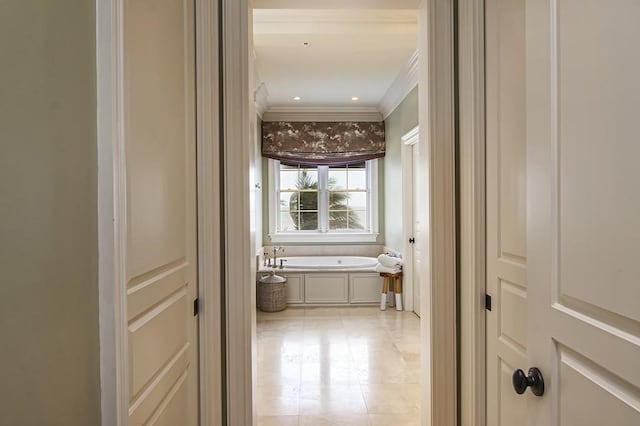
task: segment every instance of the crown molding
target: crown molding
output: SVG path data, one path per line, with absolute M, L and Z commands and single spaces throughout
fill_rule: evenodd
M 400 104 L 404 99 L 418 83 L 418 74 L 419 52 L 417 49 L 400 72 L 382 99 L 378 108 L 381 112 L 384 120 L 400 105 Z
M 340 121 L 361 121 L 378 122 L 384 119 L 377 107 L 269 107 L 262 115 L 263 121 L 312 121 L 317 122 Z

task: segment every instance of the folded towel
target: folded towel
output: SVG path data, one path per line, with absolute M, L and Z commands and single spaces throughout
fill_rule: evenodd
M 393 268 L 397 266 L 401 266 L 403 265 L 403 261 L 401 258 L 388 255 L 389 254 L 382 254 L 378 256 L 378 262 L 383 265 L 389 268 Z
M 401 266 L 389 267 L 383 265 L 379 263 L 378 263 L 375 268 L 376 272 L 382 273 L 386 273 L 395 274 L 399 273 L 402 271 Z

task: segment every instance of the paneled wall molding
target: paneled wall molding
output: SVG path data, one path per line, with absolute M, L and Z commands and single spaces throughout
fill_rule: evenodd
M 405 98 L 418 83 L 418 72 L 419 54 L 417 49 L 407 63 L 402 69 L 382 99 L 378 107 L 384 119 L 385 119 L 400 105 Z
M 324 122 L 343 121 L 376 122 L 382 121 L 383 117 L 379 110 L 375 107 L 270 107 L 264 112 L 262 117 L 264 121 L 289 121 L 293 122 L 306 121 Z

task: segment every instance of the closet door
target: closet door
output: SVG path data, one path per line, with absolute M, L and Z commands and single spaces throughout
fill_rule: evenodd
M 197 288 L 196 237 L 195 100 L 194 9 L 193 0 L 124 0 L 123 5 L 123 65 L 124 76 L 123 99 L 124 135 L 126 170 L 126 252 L 125 256 L 127 288 L 129 424 L 179 425 L 194 426 L 198 424 L 198 404 L 197 319 L 194 315 L 193 306 Z

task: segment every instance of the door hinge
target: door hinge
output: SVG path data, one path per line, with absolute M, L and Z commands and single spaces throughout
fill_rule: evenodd
M 410 239 L 409 237 L 409 242 L 410 244 L 414 244 L 415 242 L 415 238 L 411 237 Z
M 489 311 L 493 310 L 492 309 L 492 299 L 490 295 L 489 294 L 485 294 L 485 309 Z
M 193 316 L 197 316 L 199 313 L 200 309 L 200 305 L 199 298 L 196 298 L 193 303 Z

